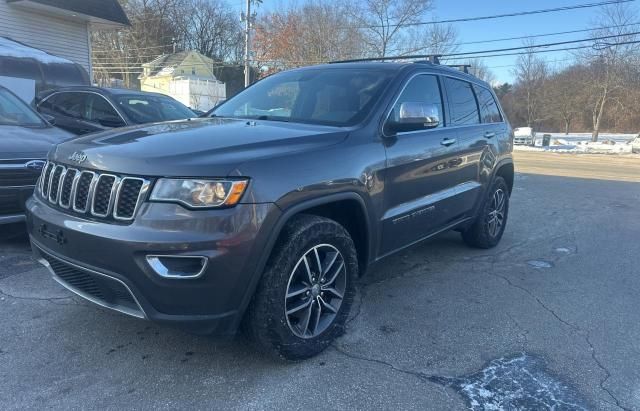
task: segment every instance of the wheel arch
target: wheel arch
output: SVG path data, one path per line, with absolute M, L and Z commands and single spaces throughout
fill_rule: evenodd
M 509 194 L 511 194 L 513 189 L 514 183 L 515 172 L 514 165 L 513 161 L 511 159 L 507 159 L 500 162 L 496 167 L 494 174 L 494 180 L 497 176 L 504 178 L 507 184 L 509 190 Z
M 308 214 L 321 216 L 329 218 L 333 215 L 333 219 L 345 227 L 352 237 L 358 251 L 359 275 L 362 276 L 366 271 L 373 251 L 373 232 L 365 201 L 357 192 L 342 192 L 319 197 L 304 201 L 284 210 L 273 227 L 255 268 L 254 274 L 241 304 L 237 322 L 238 327 L 254 294 L 268 260 L 285 225 L 295 216 L 301 214 Z M 335 214 L 337 208 L 347 206 L 348 214 Z M 347 218 L 351 212 L 356 212 L 354 221 L 349 222 Z M 357 230 L 352 224 L 358 223 Z

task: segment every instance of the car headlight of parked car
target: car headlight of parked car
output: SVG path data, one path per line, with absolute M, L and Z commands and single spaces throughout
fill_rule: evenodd
M 150 200 L 158 202 L 172 202 L 181 204 L 189 208 L 204 208 L 227 207 L 236 205 L 240 200 L 248 184 L 248 180 L 244 179 L 238 180 L 229 180 L 179 179 L 162 178 L 157 181 L 151 194 Z

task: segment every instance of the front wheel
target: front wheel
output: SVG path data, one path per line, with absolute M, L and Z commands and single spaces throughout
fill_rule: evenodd
M 509 190 L 505 180 L 501 176 L 496 176 L 488 191 L 482 206 L 476 219 L 472 225 L 462 233 L 463 239 L 469 246 L 486 249 L 494 247 L 500 242 L 506 226 L 509 208 Z
M 347 231 L 338 222 L 322 217 L 302 215 L 294 217 L 286 226 L 271 256 L 245 319 L 245 329 L 253 340 L 263 349 L 270 353 L 288 360 L 300 360 L 314 356 L 328 347 L 335 338 L 342 334 L 354 295 L 354 280 L 357 276 L 358 266 L 355 246 Z

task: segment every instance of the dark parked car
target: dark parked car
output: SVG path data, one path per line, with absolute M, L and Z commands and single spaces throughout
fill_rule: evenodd
M 35 254 L 63 286 L 98 304 L 140 318 L 181 325 L 200 332 L 231 334 L 241 325 L 265 351 L 290 359 L 307 358 L 325 349 L 343 330 L 354 295 L 355 281 L 373 262 L 451 228 L 460 231 L 466 244 L 487 249 L 498 244 L 504 232 L 513 182 L 512 131 L 490 86 L 470 75 L 434 63 L 366 63 L 330 64 L 287 71 L 263 79 L 222 104 L 206 118 L 136 127 L 83 137 L 62 144 L 51 152 L 36 195 L 28 201 L 28 225 Z
M 38 111 L 54 117 L 57 126 L 78 135 L 120 127 L 149 123 L 177 120 L 181 120 L 198 116 L 181 103 L 166 95 L 123 89 L 112 89 L 93 87 L 68 87 L 48 91 L 38 96 L 37 107 Z
M 24 220 L 24 203 L 33 193 L 34 187 L 44 165 L 47 153 L 54 145 L 67 139 L 72 135 L 52 126 L 29 106 L 8 90 L 0 85 L 0 225 L 17 222 Z

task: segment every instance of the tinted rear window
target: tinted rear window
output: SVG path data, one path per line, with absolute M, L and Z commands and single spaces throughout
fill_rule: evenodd
M 455 79 L 449 77 L 445 77 L 445 81 L 451 114 L 450 124 L 455 125 L 464 125 L 477 124 L 480 122 L 480 118 L 475 96 L 472 87 L 471 83 Z

